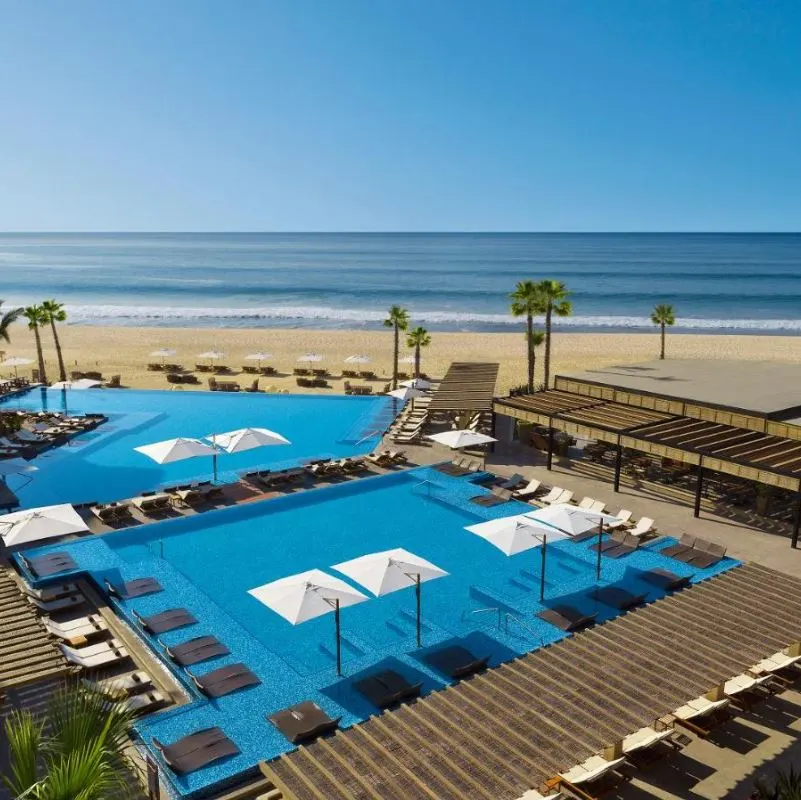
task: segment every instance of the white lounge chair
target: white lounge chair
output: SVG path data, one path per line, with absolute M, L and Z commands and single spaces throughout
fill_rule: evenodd
M 156 705 L 160 705 L 166 702 L 165 696 L 157 690 L 153 690 L 142 694 L 133 695 L 123 702 L 130 711 L 139 712 L 144 712 Z
M 797 664 L 801 659 L 801 655 L 793 656 L 789 655 L 782 650 L 776 653 L 752 666 L 748 671 L 759 677 L 764 674 L 772 674 Z
M 78 588 L 76 584 L 72 583 L 65 583 L 41 588 L 27 587 L 26 591 L 28 595 L 41 601 L 46 602 L 59 598 L 66 595 L 78 594 Z
M 574 493 L 570 490 L 564 489 L 554 502 L 553 500 L 551 504 L 568 504 L 572 499 Z
M 539 489 L 541 485 L 541 481 L 537 479 L 531 479 L 525 487 L 513 493 L 514 497 L 519 498 L 527 498 L 534 495 Z
M 566 772 L 558 776 L 570 784 L 577 785 L 596 780 L 622 763 L 625 759 L 622 757 L 616 759 L 608 760 L 599 755 L 594 755 L 581 764 L 575 766 Z
M 744 673 L 725 682 L 723 692 L 726 697 L 735 698 L 740 694 L 758 689 L 771 680 L 771 675 L 767 674 L 757 677 L 750 676 Z
M 64 644 L 58 645 L 67 660 L 71 663 L 86 669 L 94 668 L 122 661 L 130 655 L 116 638 L 109 641 L 77 649 Z
M 621 509 L 618 513 L 613 515 L 617 521 L 613 523 L 607 523 L 607 527 L 618 527 L 622 525 L 629 525 L 632 516 L 632 512 L 627 509 Z
M 601 500 L 594 501 L 589 510 L 593 512 L 599 513 L 603 513 L 606 507 L 606 503 Z
M 622 741 L 622 754 L 629 755 L 647 749 L 655 745 L 671 736 L 672 731 L 668 728 L 659 732 L 650 726 L 646 726 L 627 736 Z
M 139 689 L 152 686 L 152 679 L 145 671 L 135 671 L 95 681 L 84 679 L 81 681 L 87 688 L 115 696 L 126 695 L 131 692 Z
M 65 610 L 78 607 L 82 605 L 86 602 L 85 597 L 79 593 L 69 596 L 47 601 L 42 601 L 34 597 L 28 597 L 29 602 L 34 605 L 42 611 L 49 613 Z
M 680 720 L 687 722 L 702 717 L 706 716 L 715 711 L 722 709 L 730 704 L 729 699 L 725 698 L 718 700 L 711 700 L 705 696 L 700 696 L 675 710 L 672 715 Z
M 642 537 L 652 532 L 654 524 L 654 520 L 647 517 L 641 517 L 633 528 L 629 532 L 630 535 L 637 537 Z
M 586 510 L 590 510 L 595 503 L 595 499 L 587 496 L 585 496 L 578 504 L 578 508 Z
M 82 623 L 79 625 L 70 625 L 66 627 L 49 619 L 44 619 L 43 622 L 47 630 L 54 636 L 70 643 L 79 642 L 91 636 L 108 629 L 106 624 L 100 616 L 96 615 L 92 615 L 72 621 Z
M 544 503 L 548 504 L 553 502 L 565 491 L 562 487 L 554 486 L 550 490 L 547 494 L 540 498 L 538 498 L 538 503 Z

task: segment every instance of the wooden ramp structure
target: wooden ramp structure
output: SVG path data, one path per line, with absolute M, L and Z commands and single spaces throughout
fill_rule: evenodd
M 552 777 L 745 670 L 762 659 L 801 639 L 801 580 L 752 564 L 732 569 L 716 577 L 389 712 L 295 750 L 261 766 L 263 774 L 281 791 L 285 800 L 465 800 L 514 800 Z

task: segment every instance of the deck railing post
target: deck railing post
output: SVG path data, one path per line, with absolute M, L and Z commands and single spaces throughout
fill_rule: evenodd
M 616 447 L 615 469 L 614 476 L 614 484 L 613 489 L 615 493 L 619 492 L 622 461 L 622 447 L 620 443 L 620 438 L 618 435 L 618 441 Z
M 704 470 L 703 465 L 703 461 L 701 458 L 697 467 L 696 490 L 694 508 L 694 517 L 700 517 L 700 513 L 703 485 Z

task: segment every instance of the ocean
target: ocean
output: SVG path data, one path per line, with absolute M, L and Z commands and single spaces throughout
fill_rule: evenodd
M 414 322 L 432 330 L 507 331 L 521 323 L 508 314 L 508 295 L 518 280 L 551 278 L 563 281 L 572 292 L 573 316 L 555 321 L 560 330 L 607 331 L 650 329 L 649 314 L 655 303 L 672 303 L 679 319 L 675 330 L 712 332 L 801 333 L 801 234 L 464 234 L 460 233 L 340 234 L 169 234 L 52 234 L 0 234 L 1 295 L 7 304 L 28 304 L 52 297 L 66 304 L 71 324 L 167 326 L 379 328 L 389 306 L 398 303 L 408 308 Z

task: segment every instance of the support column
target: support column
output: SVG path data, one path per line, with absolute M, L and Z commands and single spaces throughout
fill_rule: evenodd
M 701 459 L 697 467 L 697 478 L 694 511 L 694 517 L 700 517 L 701 500 L 702 496 L 704 471 L 703 464 L 703 460 Z
M 496 415 L 493 410 L 491 413 L 491 436 L 497 440 L 496 429 Z M 496 442 L 491 442 L 489 452 L 494 454 L 495 450 Z
M 797 497 L 797 502 L 794 520 L 794 524 L 791 542 L 791 547 L 795 549 L 798 547 L 799 531 L 801 528 L 801 493 L 800 491 Z
M 616 448 L 615 470 L 614 475 L 614 492 L 619 492 L 622 461 L 622 448 L 620 442 L 620 438 L 618 435 L 618 440 Z
M 552 463 L 554 444 L 554 437 L 555 431 L 551 424 L 552 420 L 549 420 L 548 446 L 547 463 L 547 469 L 550 471 L 552 468 Z

